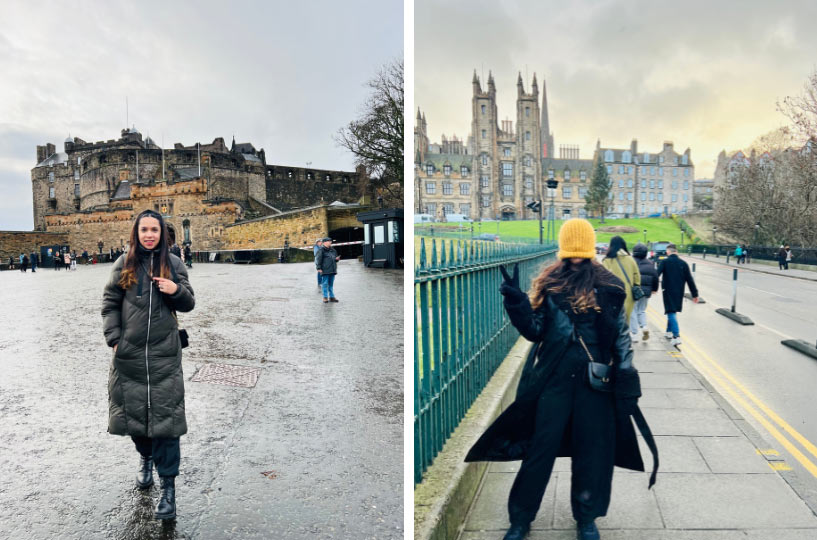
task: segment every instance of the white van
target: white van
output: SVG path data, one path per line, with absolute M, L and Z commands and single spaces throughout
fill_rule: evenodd
M 420 223 L 425 223 L 434 222 L 434 216 L 433 216 L 429 214 L 414 214 L 414 222 L 415 224 Z
M 447 222 L 451 223 L 462 222 L 472 222 L 469 218 L 463 214 L 449 213 L 451 214 L 446 214 L 445 218 Z

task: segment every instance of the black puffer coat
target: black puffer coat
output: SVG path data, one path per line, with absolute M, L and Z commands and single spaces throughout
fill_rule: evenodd
M 143 264 L 138 273 L 138 282 L 125 291 L 117 284 L 126 258 L 121 256 L 114 264 L 110 279 L 104 290 L 102 310 L 104 333 L 107 344 L 112 347 L 118 345 L 110 368 L 109 379 L 109 434 L 175 438 L 187 432 L 184 402 L 184 385 L 181 361 L 182 355 L 177 322 L 172 311 L 188 312 L 194 308 L 195 300 L 185 266 L 177 256 L 170 254 L 169 259 L 178 289 L 172 296 L 160 292 L 144 270 L 150 268 L 152 254 L 143 253 L 139 256 Z M 156 254 L 154 264 L 159 260 Z
M 524 459 L 535 427 L 537 401 L 555 368 L 574 339 L 573 323 L 568 315 L 550 298 L 534 312 L 526 296 L 521 301 L 515 303 L 509 299 L 505 299 L 505 307 L 511 321 L 523 337 L 534 342 L 521 376 L 515 400 L 494 422 L 470 449 L 465 461 L 507 461 Z M 630 410 L 620 405 L 627 399 L 637 399 L 641 394 L 637 371 L 632 366 L 633 351 L 623 305 L 626 291 L 623 286 L 598 285 L 595 295 L 601 311 L 596 318 L 596 332 L 601 358 L 595 361 L 607 363 L 612 359 L 617 379 L 616 394 L 616 423 L 615 466 L 644 472 L 644 466 L 630 414 L 634 414 L 643 423 L 643 418 L 637 406 Z M 559 449 L 558 456 L 570 456 L 570 446 L 566 438 Z M 657 454 L 654 454 L 655 467 L 657 471 Z
M 648 299 L 653 292 L 657 292 L 659 285 L 659 279 L 654 262 L 647 258 L 643 258 L 635 257 L 641 276 L 641 288 Z

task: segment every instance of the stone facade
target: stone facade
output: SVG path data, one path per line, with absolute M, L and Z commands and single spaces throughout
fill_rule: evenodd
M 251 249 L 277 249 L 283 247 L 286 241 L 292 247 L 312 246 L 318 238 L 329 236 L 336 241 L 353 240 L 363 240 L 362 224 L 356 218 L 357 213 L 367 210 L 368 208 L 356 205 L 348 207 L 319 206 L 267 217 L 232 225 L 225 227 L 220 249 L 228 250 Z
M 643 217 L 654 214 L 685 214 L 693 210 L 693 192 L 694 168 L 689 147 L 681 155 L 675 151 L 672 142 L 665 142 L 661 151 L 656 153 L 638 151 L 637 141 L 633 140 L 628 149 L 603 148 L 598 142 L 594 159 L 599 156 L 605 162 L 612 185 L 610 215 L 622 217 L 635 216 Z
M 219 250 L 225 227 L 239 221 L 263 217 L 289 210 L 339 201 L 347 203 L 357 202 L 367 190 L 368 179 L 362 169 L 355 171 L 334 171 L 267 164 L 264 149 L 258 150 L 250 143 L 232 143 L 229 148 L 221 137 L 211 143 L 188 146 L 176 143 L 172 149 L 163 149 L 134 129 L 124 129 L 120 139 L 90 143 L 76 137 L 64 140 L 64 152 L 58 152 L 51 143 L 37 147 L 37 164 L 31 172 L 35 230 L 66 233 L 73 248 L 97 251 L 97 242 L 102 241 L 106 248 L 124 246 L 128 240 L 133 217 L 147 208 L 159 211 L 176 228 L 179 242 L 192 242 L 194 250 Z
M 430 143 L 425 116 L 418 111 L 414 136 L 415 146 L 415 212 L 432 214 L 441 221 L 447 213 L 461 213 L 472 219 L 533 219 L 539 216 L 526 207 L 535 200 L 542 199 L 546 218 L 552 202 L 556 219 L 587 216 L 584 198 L 590 183 L 595 159 L 599 156 L 605 162 L 612 184 L 610 214 L 619 217 L 677 213 L 683 214 L 692 210 L 692 183 L 694 179 L 694 169 L 689 148 L 681 154 L 675 152 L 672 142 L 665 142 L 661 151 L 639 153 L 635 139 L 628 149 L 602 148 L 599 141 L 592 159 L 580 159 L 578 146 L 562 145 L 556 158 L 553 133 L 550 129 L 545 85 L 543 80 L 541 110 L 539 106 L 537 78 L 534 73 L 530 92 L 526 91 L 520 74 L 517 82 L 516 121 L 500 120 L 496 103 L 496 87 L 491 73 L 484 90 L 475 72 L 473 79 L 471 136 L 466 151 L 456 152 L 457 146 L 443 137 L 443 144 Z M 559 182 L 555 191 L 546 187 L 550 178 Z
M 14 257 L 16 262 L 21 253 L 29 254 L 34 251 L 39 255 L 41 246 L 49 246 L 69 244 L 69 239 L 67 234 L 61 233 L 36 231 L 32 232 L 10 231 L 0 231 L 0 264 L 7 264 L 10 257 Z

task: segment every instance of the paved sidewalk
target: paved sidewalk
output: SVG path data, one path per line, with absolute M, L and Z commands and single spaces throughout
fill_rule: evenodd
M 651 491 L 647 489 L 652 460 L 648 449 L 638 435 L 647 472 L 641 473 L 617 468 L 614 476 L 612 502 L 607 516 L 597 520 L 603 540 L 722 540 L 745 539 L 768 540 L 803 540 L 817 538 L 817 517 L 763 456 L 753 442 L 760 439 L 733 409 L 705 383 L 680 352 L 670 347 L 652 323 L 650 341 L 636 344 L 635 365 L 640 370 L 643 395 L 640 404 L 656 438 L 661 463 L 656 486 Z M 465 522 L 460 540 L 501 539 L 508 525 L 506 504 L 509 491 L 520 462 L 491 463 Z M 570 508 L 570 458 L 559 458 L 529 538 L 533 540 L 575 539 L 575 525 Z
M 742 270 L 749 270 L 769 274 L 796 278 L 817 281 L 817 272 L 810 270 L 795 269 L 790 266 L 790 270 L 780 270 L 777 264 L 746 263 L 738 265 L 734 257 L 730 257 L 728 265 L 725 256 L 717 257 L 712 254 L 708 254 L 705 260 L 701 254 L 693 254 L 679 253 L 682 258 L 690 260 L 690 262 L 697 262 L 696 260 L 738 268 Z

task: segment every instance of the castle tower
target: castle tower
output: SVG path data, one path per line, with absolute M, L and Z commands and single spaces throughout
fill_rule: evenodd
M 496 90 L 492 75 L 489 71 L 487 92 L 483 92 L 475 71 L 473 79 L 472 114 L 472 150 L 474 162 L 474 185 L 472 201 L 472 206 L 475 210 L 474 215 L 484 218 L 494 218 L 498 211 L 499 173 L 497 156 L 497 143 L 498 117 L 496 101 Z M 483 196 L 490 198 L 492 203 L 488 206 L 483 206 L 482 201 Z M 483 178 L 487 179 L 487 186 L 483 186 Z
M 548 114 L 548 110 L 546 90 L 546 83 L 544 79 L 543 80 L 541 114 L 540 134 L 541 148 L 542 149 L 541 158 L 556 157 L 555 148 L 553 137 L 553 134 L 550 130 Z
M 427 134 L 426 123 L 424 115 L 421 115 L 420 109 L 418 108 L 414 130 L 415 164 L 420 165 L 425 161 L 425 156 L 428 149 L 429 142 Z
M 518 218 L 531 218 L 536 217 L 525 205 L 528 198 L 531 202 L 541 197 L 541 149 L 538 96 L 538 84 L 534 73 L 530 93 L 525 92 L 520 73 L 517 85 L 518 89 L 517 106 L 516 136 L 517 142 L 514 195 Z

